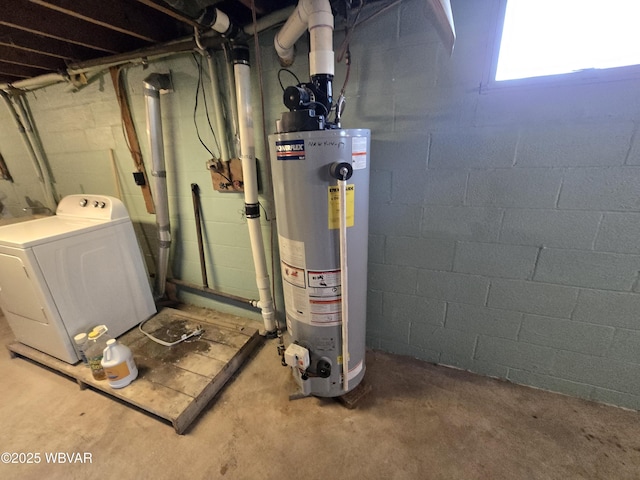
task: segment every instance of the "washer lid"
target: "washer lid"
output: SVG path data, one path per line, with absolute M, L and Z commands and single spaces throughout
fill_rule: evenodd
M 0 227 L 0 245 L 19 248 L 25 248 L 98 229 L 104 228 L 115 223 L 120 223 L 129 219 L 111 220 L 101 220 L 82 218 L 73 218 L 55 215 L 55 216 L 41 218 L 19 223 L 12 224 Z

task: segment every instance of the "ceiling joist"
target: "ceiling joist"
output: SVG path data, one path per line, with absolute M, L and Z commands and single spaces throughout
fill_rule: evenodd
M 64 66 L 64 61 L 54 57 L 41 54 L 0 44 L 0 57 L 4 62 L 19 65 L 46 70 L 56 70 Z
M 92 25 L 91 29 L 79 27 L 79 20 L 57 11 L 37 5 L 27 0 L 13 0 L 3 5 L 0 17 L 0 24 L 24 31 L 97 50 L 109 54 L 119 53 L 132 49 L 139 48 L 148 43 L 97 25 Z
M 294 4 L 297 0 L 76 0 L 4 0 L 0 13 L 0 84 L 6 84 L 48 73 L 59 73 L 71 70 L 78 65 L 95 67 L 159 52 L 191 51 L 195 48 L 192 40 L 194 27 L 200 27 L 194 19 L 207 6 L 212 6 L 227 14 L 233 23 L 243 26 L 252 21 L 251 7 L 254 7 L 258 18 Z M 202 41 L 211 46 L 215 41 L 203 32 Z
M 168 41 L 181 33 L 173 21 L 160 13 L 137 2 L 129 0 L 110 0 L 107 9 L 103 0 L 29 0 L 35 4 L 59 12 L 79 20 L 103 27 L 148 42 L 156 43 Z

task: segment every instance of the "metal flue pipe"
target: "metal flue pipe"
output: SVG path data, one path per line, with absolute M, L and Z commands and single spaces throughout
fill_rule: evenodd
M 171 80 L 168 74 L 153 73 L 144 80 L 144 94 L 146 109 L 147 132 L 152 162 L 152 185 L 158 235 L 158 251 L 155 281 L 155 298 L 158 300 L 165 296 L 165 286 L 167 275 L 171 239 L 167 185 L 160 100 L 160 93 L 171 91 Z
M 255 147 L 251 91 L 249 56 L 249 51 L 246 46 L 236 45 L 233 49 L 234 72 L 236 81 L 236 92 L 239 122 L 240 150 L 244 184 L 245 210 L 252 250 L 257 285 L 259 292 L 259 303 L 266 331 L 271 332 L 276 331 L 275 315 L 262 233 L 260 218 L 260 210 L 255 153 Z

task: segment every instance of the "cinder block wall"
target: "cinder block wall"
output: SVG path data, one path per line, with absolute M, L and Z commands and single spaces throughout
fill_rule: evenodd
M 373 168 L 369 281 L 370 287 L 368 341 L 371 346 L 524 384 L 632 408 L 640 408 L 640 301 L 639 288 L 640 178 L 637 124 L 640 117 L 639 80 L 568 86 L 509 90 L 479 88 L 486 80 L 495 39 L 498 1 L 452 0 L 458 39 L 451 59 L 419 20 L 420 2 L 408 2 L 355 36 L 354 54 L 359 61 L 359 116 L 353 123 L 373 128 Z
M 640 139 L 636 132 L 640 114 L 640 81 L 633 80 L 565 87 L 511 90 L 482 90 L 494 45 L 498 0 L 452 0 L 458 38 L 452 57 L 444 51 L 432 26 L 422 17 L 422 1 L 408 0 L 359 26 L 351 40 L 353 63 L 343 126 L 372 129 L 369 288 L 367 342 L 372 347 L 580 397 L 640 409 L 640 287 L 638 283 L 640 261 Z M 197 73 L 192 57 L 183 56 L 130 69 L 127 78 L 137 127 L 147 160 L 142 79 L 152 71 L 172 71 L 176 91 L 162 98 L 174 242 L 173 270 L 179 277 L 197 283 L 200 277 L 191 204 L 191 182 L 202 186 L 207 254 L 213 286 L 239 295 L 256 296 L 246 228 L 241 217 L 242 196 L 214 193 L 204 163 L 208 157 L 197 141 L 192 119 Z M 87 192 L 116 194 L 107 151 L 114 149 L 123 184 L 125 202 L 133 216 L 152 271 L 155 240 L 154 222 L 130 176 L 132 169 L 108 75 L 73 94 L 60 85 L 28 94 L 60 194 Z M 11 119 L 0 106 L 0 147 L 17 183 L 0 182 L 0 200 L 17 214 L 27 198 L 42 197 Z M 260 35 L 268 132 L 283 108 L 272 41 L 273 30 Z M 259 84 L 254 76 L 254 112 L 258 161 L 264 175 L 266 155 L 261 135 Z M 293 70 L 303 81 L 309 76 L 304 37 Z M 195 295 L 183 295 L 186 301 L 207 306 L 227 307 Z M 346 66 L 338 64 L 334 88 L 341 88 Z M 336 31 L 335 48 L 338 52 L 345 35 Z M 203 110 L 197 116 L 201 130 L 207 131 Z

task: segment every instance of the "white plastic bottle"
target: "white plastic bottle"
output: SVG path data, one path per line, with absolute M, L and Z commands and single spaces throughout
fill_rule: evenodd
M 87 347 L 88 338 L 86 333 L 79 333 L 74 336 L 74 340 L 76 348 L 82 362 L 86 366 L 90 366 L 85 352 Z
M 106 344 L 107 345 L 103 352 L 102 365 L 109 383 L 112 388 L 123 388 L 130 384 L 138 376 L 138 370 L 135 364 L 131 350 L 126 346 L 119 343 L 114 339 L 109 339 Z

